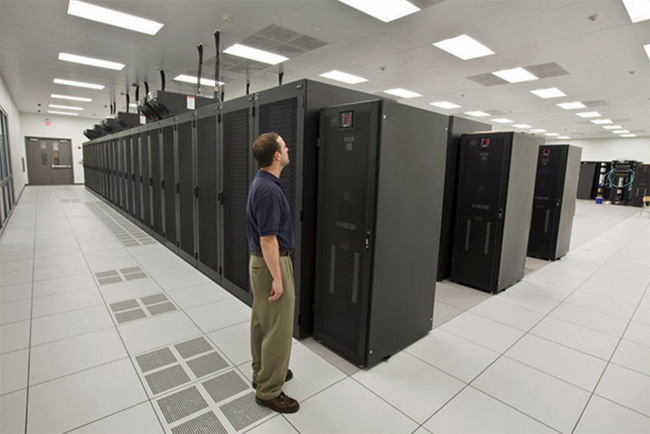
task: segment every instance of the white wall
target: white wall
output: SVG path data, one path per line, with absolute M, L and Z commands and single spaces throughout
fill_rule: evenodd
M 0 105 L 7 115 L 9 143 L 11 158 L 12 171 L 14 182 L 14 193 L 17 200 L 27 181 L 27 175 L 22 168 L 22 159 L 25 158 L 25 167 L 26 165 L 26 160 L 24 142 L 24 138 L 22 134 L 19 113 L 12 97 L 2 77 L 0 75 Z
M 92 128 L 98 121 L 88 118 L 84 118 L 70 117 L 61 115 L 43 114 L 34 114 L 20 113 L 20 121 L 23 135 L 22 139 L 22 144 L 23 154 L 25 151 L 24 137 L 33 137 L 52 138 L 71 139 L 73 154 L 73 162 L 74 182 L 80 184 L 84 184 L 84 176 L 82 162 L 83 157 L 81 147 L 83 142 L 89 140 L 82 134 L 85 129 Z M 46 119 L 50 124 L 46 126 Z
M 574 145 L 582 147 L 582 161 L 601 161 L 624 160 L 632 160 L 650 163 L 650 138 L 623 138 L 601 139 L 570 140 L 564 141 L 553 141 L 547 140 L 546 144 L 560 143 L 564 144 L 568 143 Z

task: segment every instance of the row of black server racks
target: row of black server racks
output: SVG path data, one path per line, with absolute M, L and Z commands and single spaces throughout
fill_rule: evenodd
M 585 161 L 581 163 L 580 168 L 579 182 L 577 198 L 590 200 L 601 198 L 617 205 L 628 205 L 638 207 L 643 207 L 643 197 L 650 195 L 650 164 L 644 164 L 638 161 L 626 160 L 622 161 Z
M 311 335 L 358 366 L 372 366 L 425 335 L 432 327 L 437 272 L 448 262 L 454 280 L 486 290 L 501 290 L 515 275 L 504 279 L 500 272 L 522 268 L 526 245 L 520 235 L 530 227 L 515 216 L 522 211 L 530 222 L 538 138 L 512 133 L 470 133 L 490 128 L 484 124 L 422 110 L 363 93 L 306 80 L 302 80 L 96 139 L 84 144 L 85 185 L 173 251 L 248 305 L 252 304 L 248 272 L 249 255 L 246 230 L 246 197 L 257 167 L 251 152 L 252 140 L 263 132 L 276 131 L 290 147 L 291 164 L 282 171 L 281 181 L 292 211 L 297 248 L 293 257 L 296 288 L 295 338 Z M 477 268 L 461 265 L 483 263 L 484 282 L 470 278 Z M 484 209 L 489 201 L 497 201 L 491 210 Z M 480 148 L 486 138 L 492 145 Z M 511 245 L 515 240 L 518 247 L 514 254 Z M 485 224 L 492 217 L 494 226 Z

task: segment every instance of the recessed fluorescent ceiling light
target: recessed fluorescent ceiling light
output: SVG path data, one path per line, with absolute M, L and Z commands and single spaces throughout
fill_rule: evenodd
M 513 127 L 524 129 L 526 129 L 531 128 L 531 126 L 527 124 L 514 124 Z
M 489 55 L 496 54 L 492 50 L 467 35 L 460 35 L 460 36 L 433 43 L 434 46 L 464 60 L 472 59 Z
M 615 129 L 622 129 L 622 126 L 618 125 L 607 125 L 609 126 L 605 126 L 602 128 L 610 130 Z
M 92 102 L 92 99 L 83 97 L 79 97 L 63 95 L 55 94 L 51 94 L 51 98 L 61 99 L 77 101 L 86 102 Z
M 650 0 L 623 0 L 624 5 L 632 22 L 634 23 L 650 19 Z
M 546 133 L 545 136 L 554 137 L 556 137 L 560 135 L 557 133 Z
M 636 137 L 636 134 L 621 134 L 620 137 Z
M 73 110 L 84 110 L 84 108 L 80 107 L 70 106 L 58 105 L 54 104 L 50 104 L 47 106 L 54 108 L 66 109 Z
M 452 109 L 459 108 L 462 106 L 446 101 L 439 101 L 437 102 L 433 102 L 429 104 L 443 109 Z
M 650 58 L 650 44 L 646 44 L 645 46 L 644 44 L 644 48 L 648 57 Z
M 386 93 L 403 98 L 411 98 L 423 96 L 421 94 L 404 89 L 400 88 L 395 88 L 393 89 L 389 89 L 384 91 L 384 93 Z
M 595 112 L 584 112 L 576 113 L 576 115 L 583 118 L 587 118 L 598 117 L 603 116 L 599 113 L 594 111 Z
M 59 79 L 54 79 L 53 82 L 57 84 L 87 88 L 103 90 L 105 86 L 91 83 L 81 82 L 69 80 Z
M 356 84 L 369 81 L 362 77 L 357 76 L 339 71 L 334 70 L 327 72 L 319 75 L 319 76 L 346 83 L 351 84 Z
M 547 131 L 544 129 L 532 129 L 531 132 L 538 133 L 544 133 Z
M 613 122 L 612 120 L 608 119 L 595 119 L 597 120 L 592 120 L 591 122 L 598 125 L 607 124 L 612 124 Z
M 340 2 L 382 21 L 386 23 L 419 11 L 421 9 L 405 0 L 339 0 Z
M 287 57 L 239 44 L 235 44 L 223 51 L 225 53 L 273 65 L 286 61 Z
M 571 137 L 567 136 L 561 136 L 557 137 L 557 139 L 571 139 Z
M 472 111 L 468 112 L 465 112 L 464 114 L 475 117 L 482 117 L 491 116 L 489 115 L 491 114 L 480 111 Z
M 174 78 L 175 81 L 179 81 L 189 83 L 196 84 L 197 80 L 196 76 L 192 76 L 186 75 L 181 74 Z M 214 87 L 216 83 L 215 80 L 207 79 L 202 77 L 200 81 L 202 85 Z M 223 82 L 219 82 L 220 85 L 224 84 Z
M 501 124 L 505 124 L 515 122 L 511 120 L 506 118 L 498 118 L 496 119 L 492 119 L 492 122 L 500 123 Z
M 154 35 L 163 27 L 163 24 L 147 19 L 142 18 L 110 9 L 86 3 L 76 0 L 70 0 L 68 10 L 68 14 L 114 26 L 147 34 Z
M 583 103 L 579 102 L 571 102 L 567 103 L 561 103 L 556 105 L 566 110 L 586 108 L 586 107 Z
M 628 134 L 631 132 L 628 130 L 612 130 L 614 131 L 610 131 L 616 134 Z
M 529 91 L 539 97 L 544 99 L 560 97 L 566 96 L 566 94 L 560 90 L 556 88 L 549 88 L 545 89 L 540 89 Z
M 518 68 L 497 71 L 491 73 L 502 79 L 511 83 L 515 83 L 536 80 L 539 78 L 522 68 L 518 66 Z
M 58 59 L 64 61 L 98 67 L 115 70 L 122 70 L 125 65 L 120 63 L 114 62 L 98 59 L 75 55 L 67 53 L 59 53 Z
M 130 103 L 129 106 L 131 108 L 138 108 L 138 105 L 134 103 Z
M 63 115 L 78 116 L 78 113 L 65 112 L 55 111 L 49 111 L 48 109 L 48 113 L 55 114 Z

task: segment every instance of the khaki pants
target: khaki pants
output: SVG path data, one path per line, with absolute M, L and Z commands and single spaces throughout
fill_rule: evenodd
M 271 289 L 272 277 L 267 267 L 263 257 L 251 255 L 249 264 L 250 280 L 253 298 L 251 325 L 252 381 L 257 383 L 257 396 L 264 401 L 277 397 L 282 390 L 289 363 L 292 341 L 295 294 L 292 260 L 289 256 L 280 256 L 280 265 L 284 290 L 283 295 L 277 300 L 273 302 L 268 301 Z

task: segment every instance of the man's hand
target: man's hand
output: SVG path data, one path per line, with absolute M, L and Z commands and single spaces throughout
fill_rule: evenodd
M 283 284 L 281 279 L 279 280 L 273 280 L 270 295 L 271 296 L 267 299 L 272 302 L 278 300 L 283 294 Z

